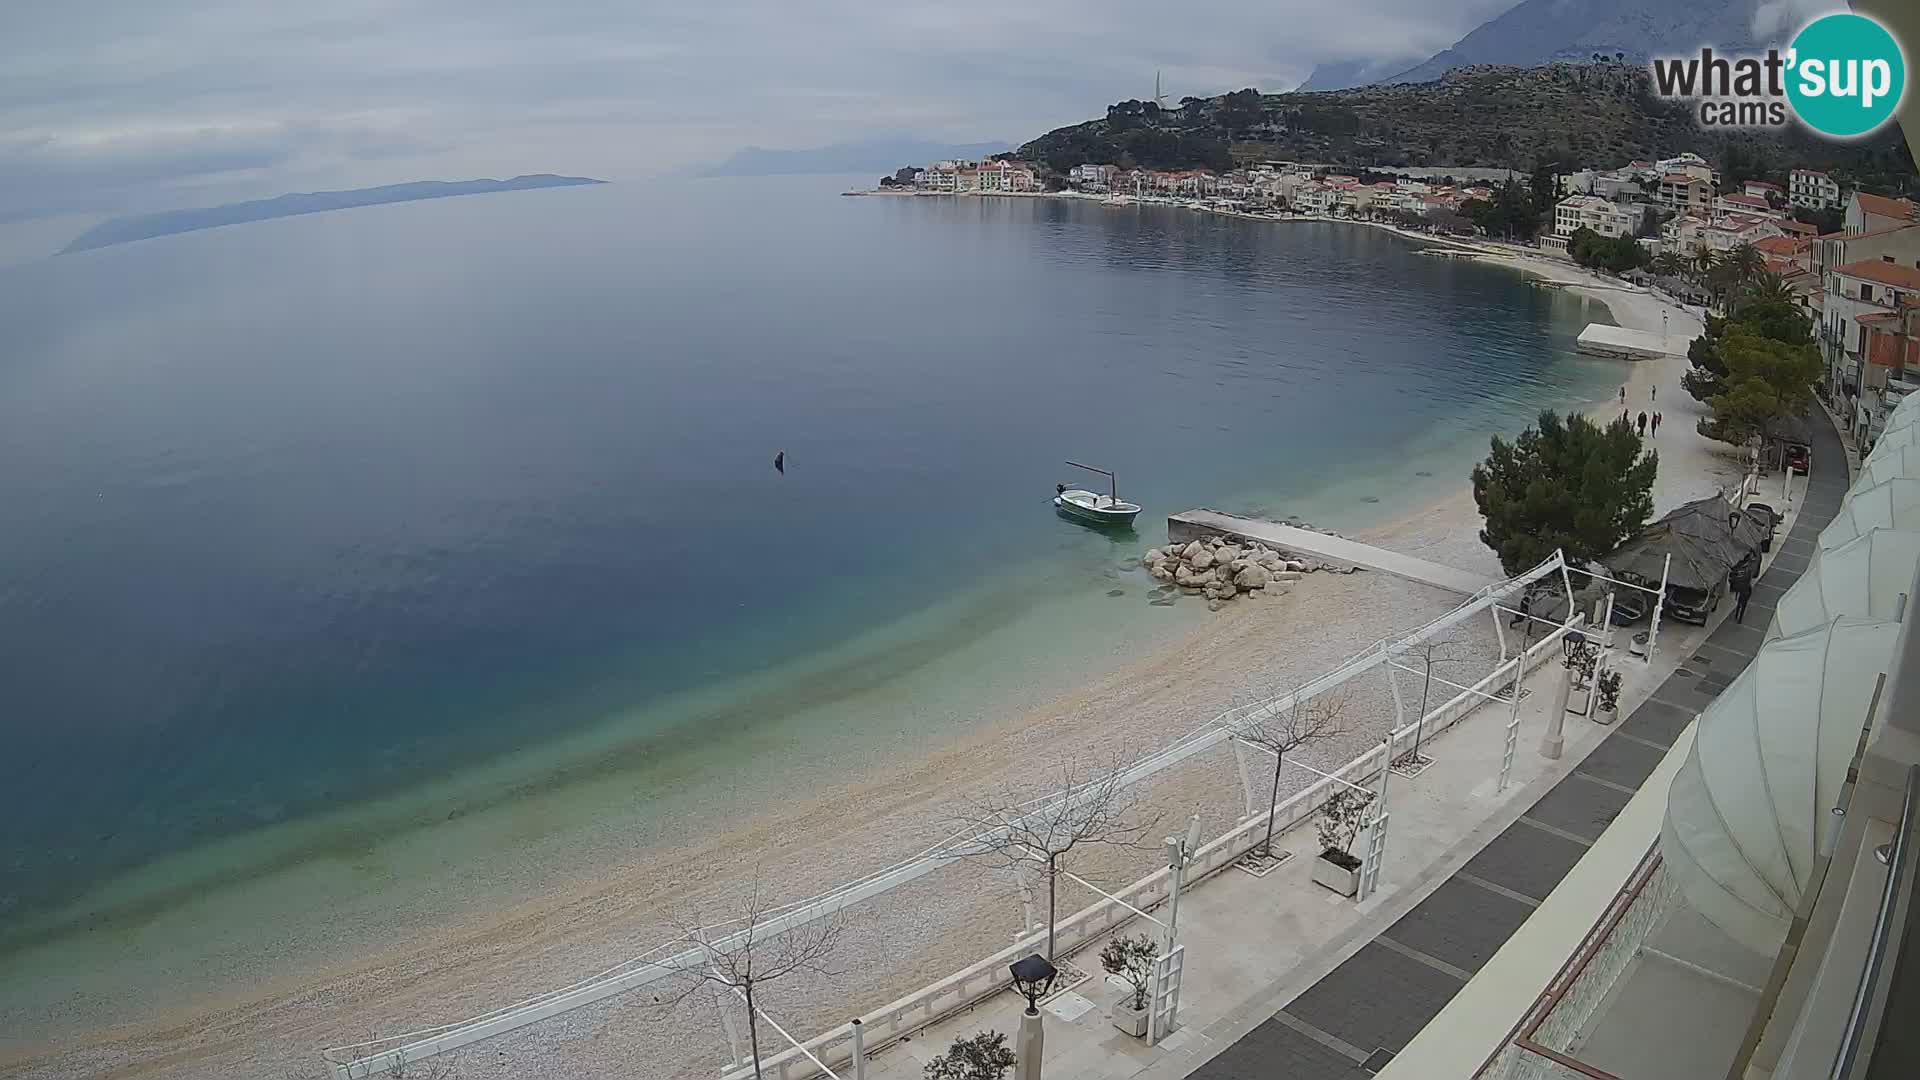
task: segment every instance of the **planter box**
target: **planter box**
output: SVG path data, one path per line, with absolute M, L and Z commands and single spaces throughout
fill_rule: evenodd
M 1110 1012 L 1110 1018 L 1114 1026 L 1125 1033 L 1137 1037 L 1144 1038 L 1148 1032 L 1149 1024 L 1149 1009 L 1134 1010 L 1130 1006 L 1132 996 L 1130 992 L 1115 1003 Z
M 1612 725 L 1617 718 L 1617 709 L 1611 709 L 1596 707 L 1593 716 L 1594 722 L 1601 725 Z
M 1360 867 L 1356 864 L 1351 870 L 1333 862 L 1324 854 L 1314 859 L 1311 876 L 1313 881 L 1343 896 L 1350 897 L 1356 895 L 1359 883 Z

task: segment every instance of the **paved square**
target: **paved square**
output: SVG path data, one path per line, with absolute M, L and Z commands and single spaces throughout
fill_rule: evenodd
M 1281 1077 L 1303 1080 L 1363 1080 L 1369 1075 L 1355 1062 L 1275 1019 L 1269 1019 L 1191 1074 L 1194 1080 L 1270 1080 Z
M 1471 972 L 1478 971 L 1534 911 L 1531 906 L 1467 882 L 1450 878 L 1385 933 L 1386 937 L 1446 963 Z
M 1481 850 L 1465 867 L 1466 872 L 1503 887 L 1543 901 L 1585 853 L 1588 847 L 1522 823 L 1516 823 Z
M 1382 1046 L 1398 1052 L 1465 984 L 1427 965 L 1371 941 L 1338 968 L 1291 1003 L 1285 1011 L 1367 1052 Z
M 1526 815 L 1532 819 L 1590 841 L 1596 840 L 1630 799 L 1628 794 L 1582 778 L 1576 774 L 1565 778 L 1534 806 Z
M 1577 770 L 1629 788 L 1637 789 L 1658 765 L 1664 754 L 1650 746 L 1626 739 L 1608 739 L 1600 744 L 1582 763 Z

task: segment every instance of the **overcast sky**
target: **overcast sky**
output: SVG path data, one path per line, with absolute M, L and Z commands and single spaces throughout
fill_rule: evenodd
M 966 142 L 1021 139 L 1096 115 L 1111 100 L 1150 94 L 1156 68 L 1174 97 L 1253 86 L 1289 90 L 1321 59 L 1425 58 L 1514 0 L 973 0 L 933 3 L 910 0 L 305 0 L 22 0 L 0 4 L 0 224 L 55 212 L 143 209 L 330 186 L 559 170 L 624 180 L 722 158 L 744 145 L 796 148 L 890 134 Z

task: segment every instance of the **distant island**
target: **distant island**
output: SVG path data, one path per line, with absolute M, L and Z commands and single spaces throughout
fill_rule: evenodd
M 376 205 L 475 194 L 607 183 L 598 179 L 547 174 L 521 175 L 506 180 L 422 181 L 359 189 L 291 194 L 212 207 L 168 211 L 110 219 L 85 231 L 60 251 L 66 254 L 175 234 L 272 219 Z

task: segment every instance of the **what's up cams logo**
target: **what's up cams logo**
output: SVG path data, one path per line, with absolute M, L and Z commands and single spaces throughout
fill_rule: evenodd
M 1877 19 L 1853 13 L 1837 13 L 1817 18 L 1801 29 L 1785 52 L 1772 47 L 1762 56 L 1724 56 L 1704 47 L 1698 56 L 1653 59 L 1654 90 L 1659 97 L 1692 101 L 1700 124 L 1709 127 L 1780 127 L 1795 117 L 1815 132 L 1833 139 L 1851 139 L 1869 135 L 1885 124 L 1899 107 L 1906 90 L 1906 61 L 1900 43 Z

